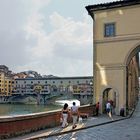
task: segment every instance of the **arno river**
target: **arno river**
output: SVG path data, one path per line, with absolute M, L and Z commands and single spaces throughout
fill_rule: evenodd
M 61 109 L 62 108 L 64 103 L 68 103 L 70 108 L 70 105 L 71 107 L 73 101 L 75 101 L 77 105 L 80 105 L 80 102 L 78 100 L 72 99 L 74 100 L 62 100 L 56 101 L 56 106 L 55 104 L 53 105 L 35 105 L 19 104 L 0 104 L 0 117 L 3 116 L 10 116 L 23 115 L 32 113 L 36 113 L 41 112 L 50 111 L 58 109 Z
M 21 115 L 25 114 L 34 113 L 48 111 L 54 110 L 62 108 L 62 106 L 58 105 L 34 105 L 18 104 L 0 104 L 0 116 L 10 116 Z

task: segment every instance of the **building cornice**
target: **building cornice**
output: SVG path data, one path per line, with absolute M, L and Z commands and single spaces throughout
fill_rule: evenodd
M 107 38 L 104 38 L 100 40 L 94 40 L 96 44 L 109 43 L 115 42 L 128 41 L 136 40 L 140 40 L 140 34 L 136 34 L 138 35 L 129 35 L 119 36 Z
M 18 78 L 14 80 L 62 80 L 75 79 L 87 79 L 91 78 L 92 80 L 93 76 L 82 76 L 84 77 L 80 76 L 82 77 L 59 77 L 45 78 Z
M 119 63 L 117 64 L 100 64 L 100 68 L 99 69 L 97 65 L 96 70 L 122 70 L 126 69 L 127 66 L 123 64 Z
M 99 11 L 108 9 L 112 9 L 116 8 L 129 6 L 136 5 L 140 4 L 140 0 L 122 0 L 120 1 L 111 2 L 107 3 L 103 3 L 94 5 L 89 5 L 85 7 L 90 15 L 92 16 L 91 12 L 92 13 L 96 11 Z

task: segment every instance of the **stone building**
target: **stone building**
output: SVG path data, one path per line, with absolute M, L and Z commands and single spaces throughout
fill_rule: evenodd
M 91 87 L 93 82 L 93 77 L 91 76 L 84 76 L 82 77 L 60 77 L 36 78 L 19 78 L 15 79 L 15 91 L 13 91 L 17 94 L 32 94 L 36 92 L 36 90 L 40 90 L 40 93 L 43 94 L 56 93 L 56 94 L 59 93 L 65 94 L 71 92 L 71 93 L 75 93 L 79 94 L 84 92 L 84 90 L 88 90 L 87 91 L 91 90 L 90 93 L 92 93 Z
M 94 102 L 101 102 L 101 112 L 104 112 L 105 108 L 105 104 L 108 100 L 112 100 L 114 104 L 115 112 L 117 115 L 123 107 L 126 114 L 134 108 L 137 102 L 139 90 L 139 62 L 140 40 L 140 20 L 139 16 L 140 10 L 140 0 L 122 0 L 120 1 L 112 2 L 86 6 L 87 11 L 93 20 L 93 35 L 94 57 L 93 61 L 94 63 L 94 90 L 95 98 Z
M 0 65 L 0 96 L 8 96 L 12 95 L 13 87 L 14 86 L 13 83 L 14 80 L 11 73 L 12 72 L 8 69 L 9 68 L 4 65 Z
M 81 105 L 84 104 L 88 104 L 92 102 L 93 92 L 93 76 L 85 76 L 81 77 L 57 77 L 39 78 L 19 78 L 15 79 L 14 89 L 13 96 L 12 96 L 10 101 L 13 102 L 20 102 L 28 104 L 35 104 L 33 103 L 41 104 L 45 104 L 50 101 L 48 101 L 48 100 L 54 97 L 58 97 L 60 96 L 64 98 L 69 99 L 74 98 L 79 100 Z

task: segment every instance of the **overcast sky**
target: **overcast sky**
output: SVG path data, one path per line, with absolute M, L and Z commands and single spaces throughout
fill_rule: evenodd
M 57 76 L 92 76 L 93 74 L 92 70 L 93 64 L 92 60 L 93 56 L 92 35 L 92 20 L 86 11 L 85 6 L 90 5 L 112 1 L 113 0 L 0 0 L 0 60 L 0 64 L 8 66 L 11 71 L 15 72 L 19 72 L 28 70 L 32 70 L 36 71 L 42 75 L 47 75 L 51 74 Z

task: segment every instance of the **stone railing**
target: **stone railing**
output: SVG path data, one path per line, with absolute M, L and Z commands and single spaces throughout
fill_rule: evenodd
M 46 128 L 50 128 L 52 127 L 59 126 L 60 124 L 60 120 L 61 110 L 54 110 L 56 111 L 51 111 L 47 112 L 37 113 L 26 115 L 17 116 L 13 117 L 0 117 L 0 139 L 2 139 L 19 135 L 27 133 L 32 132 Z M 86 106 L 81 106 L 79 109 L 81 113 L 86 113 L 90 116 L 94 115 L 95 109 L 95 105 L 84 105 Z M 71 122 L 71 118 L 69 118 L 69 122 Z

